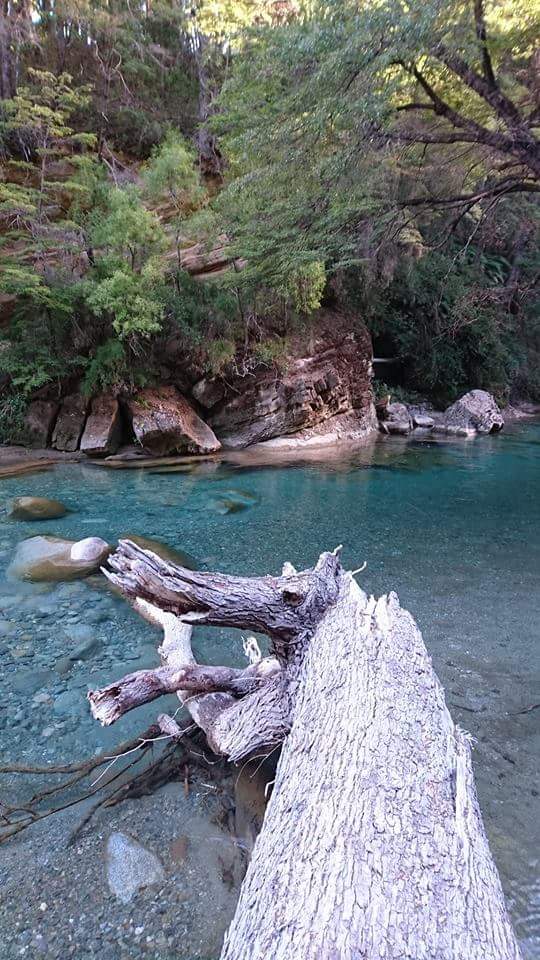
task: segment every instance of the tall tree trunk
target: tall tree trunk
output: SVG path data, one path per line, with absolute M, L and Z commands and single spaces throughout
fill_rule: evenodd
M 15 55 L 13 47 L 14 37 L 14 33 L 11 10 L 10 0 L 2 0 L 0 7 L 0 100 L 9 99 L 15 96 L 16 91 L 15 74 Z
M 197 146 L 199 157 L 199 163 L 202 175 L 207 179 L 222 180 L 224 163 L 215 135 L 210 131 L 209 122 L 212 111 L 212 92 L 207 60 L 209 43 L 208 38 L 196 30 L 194 46 L 197 75 L 199 89 L 198 100 L 198 117 Z
M 299 573 L 286 564 L 282 576 L 249 579 L 191 572 L 167 563 L 125 541 L 111 560 L 113 582 L 155 616 L 166 631 L 161 655 L 169 671 L 150 681 L 137 673 L 89 696 L 94 714 L 106 723 L 156 695 L 156 682 L 178 690 L 215 750 L 237 760 L 284 741 L 273 792 L 223 948 L 222 960 L 463 960 L 519 960 L 520 955 L 484 831 L 474 785 L 468 736 L 453 724 L 417 626 L 393 594 L 376 600 L 367 597 L 340 564 L 338 551 L 322 555 L 314 569 Z M 185 630 L 197 622 L 264 630 L 271 639 L 272 664 L 261 660 L 241 672 L 195 665 Z

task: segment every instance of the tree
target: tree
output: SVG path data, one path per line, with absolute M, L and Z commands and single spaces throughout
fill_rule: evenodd
M 280 205 L 267 204 L 281 189 L 283 206 L 292 202 L 293 211 L 285 214 L 287 230 L 293 226 L 316 245 L 324 241 L 330 257 L 335 258 L 337 232 L 338 258 L 345 263 L 356 245 L 356 259 L 362 259 L 362 236 L 368 216 L 374 226 L 375 242 L 397 236 L 424 209 L 449 211 L 449 228 L 454 231 L 463 216 L 478 204 L 482 210 L 515 192 L 537 193 L 540 189 L 539 92 L 535 79 L 534 36 L 538 18 L 527 13 L 518 0 L 490 6 L 486 14 L 481 0 L 475 3 L 430 1 L 420 7 L 391 2 L 358 5 L 347 0 L 335 0 L 329 5 L 316 5 L 292 23 L 250 32 L 247 48 L 222 94 L 223 114 L 216 123 L 225 136 L 239 177 L 234 186 L 236 196 L 245 188 L 250 199 L 259 191 L 261 219 L 278 228 L 282 222 Z

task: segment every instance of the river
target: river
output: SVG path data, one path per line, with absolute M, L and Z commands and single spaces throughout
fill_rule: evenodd
M 0 515 L 0 719 L 2 762 L 50 763 L 110 750 L 118 741 L 140 732 L 156 713 L 155 703 L 122 719 L 115 729 L 102 730 L 90 717 L 84 692 L 134 669 L 155 664 L 157 634 L 96 578 L 65 584 L 30 584 L 10 579 L 6 572 L 18 540 L 43 533 L 79 539 L 95 534 L 113 543 L 120 535 L 137 534 L 157 538 L 192 555 L 203 568 L 248 574 L 278 571 L 284 559 L 301 568 L 313 564 L 320 551 L 343 543 L 343 562 L 351 569 L 368 562 L 360 581 L 364 589 L 378 594 L 394 589 L 419 623 L 455 719 L 475 737 L 474 764 L 480 801 L 492 848 L 526 959 L 540 959 L 540 806 L 538 776 L 540 701 L 540 423 L 513 424 L 504 434 L 474 440 L 384 439 L 359 451 L 279 465 L 203 463 L 188 471 L 116 470 L 81 464 L 58 465 L 52 471 L 0 480 L 0 503 L 22 494 L 60 498 L 72 511 L 59 521 L 21 522 Z M 143 957 L 183 960 L 214 956 L 233 908 L 238 883 L 229 870 L 235 847 L 212 819 L 211 784 L 184 794 L 177 785 L 104 813 L 70 854 L 62 849 L 71 814 L 44 822 L 0 848 L 0 942 L 4 943 L 2 960 L 23 956 L 78 957 L 84 940 L 87 955 L 112 960 Z M 135 835 L 162 857 L 166 876 L 159 898 L 147 889 L 127 905 L 116 903 L 104 879 L 102 848 L 112 828 Z M 212 663 L 243 663 L 241 636 L 206 629 L 194 634 L 197 657 Z M 69 649 L 86 638 L 87 648 L 82 661 L 65 663 Z M 22 787 L 10 781 L 10 799 Z M 227 513 L 229 500 L 242 506 Z

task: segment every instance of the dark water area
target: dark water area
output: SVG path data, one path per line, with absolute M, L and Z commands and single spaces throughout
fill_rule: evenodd
M 157 713 L 155 703 L 123 718 L 115 727 L 103 730 L 90 718 L 85 692 L 131 671 L 156 664 L 157 631 L 138 617 L 96 577 L 70 583 L 34 584 L 10 579 L 7 569 L 17 543 L 28 536 L 49 534 L 76 539 L 95 535 L 111 542 L 128 533 L 156 538 L 193 555 L 204 568 L 247 574 L 277 572 L 285 559 L 302 568 L 313 564 L 321 550 L 343 544 L 343 562 L 349 569 L 368 563 L 359 580 L 363 588 L 378 595 L 393 589 L 417 620 L 445 690 L 452 716 L 475 737 L 474 762 L 478 790 L 488 834 L 526 959 L 540 958 L 540 805 L 538 777 L 540 730 L 540 702 L 540 423 L 515 424 L 502 435 L 474 440 L 410 441 L 388 438 L 356 453 L 279 466 L 202 463 L 191 472 L 115 471 L 89 465 L 65 464 L 49 472 L 0 480 L 0 506 L 16 495 L 60 498 L 72 511 L 59 521 L 21 522 L 0 515 L 0 701 L 1 762 L 49 763 L 109 750 L 118 742 L 143 730 Z M 234 905 L 235 890 L 210 887 L 217 861 L 211 852 L 220 841 L 198 794 L 184 801 L 177 792 L 170 817 L 186 816 L 183 831 L 197 837 L 197 861 L 185 869 L 207 870 L 207 888 L 188 883 L 184 901 L 185 931 L 172 953 L 127 932 L 125 952 L 108 935 L 96 940 L 95 956 L 176 958 L 182 960 L 213 955 Z M 27 857 L 29 874 L 36 847 L 59 842 L 52 826 L 29 840 L 15 840 L 0 850 L 0 874 L 9 877 L 0 893 L 0 928 L 9 929 L 10 917 L 3 911 L 8 894 L 18 911 L 16 882 L 22 883 L 21 853 Z M 202 662 L 243 664 L 242 635 L 201 628 L 194 633 L 194 649 Z M 35 923 L 29 935 L 21 919 L 23 938 L 9 935 L 10 951 L 0 957 L 36 956 Z M 145 816 L 158 822 L 168 796 L 157 795 L 144 801 Z M 66 654 L 81 641 L 88 646 L 83 659 L 66 666 Z M 50 933 L 46 956 L 79 956 L 55 947 L 60 933 Z M 99 823 L 101 844 L 117 821 L 103 819 Z M 103 883 L 101 861 L 97 861 L 94 883 Z M 229 501 L 242 502 L 241 509 L 226 512 Z M 157 709 L 176 709 L 174 700 Z

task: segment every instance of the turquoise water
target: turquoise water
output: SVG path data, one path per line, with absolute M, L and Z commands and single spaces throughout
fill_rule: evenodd
M 157 538 L 190 553 L 205 567 L 246 574 L 278 571 L 285 559 L 302 568 L 313 563 L 321 550 L 343 544 L 343 562 L 352 569 L 368 561 L 361 586 L 378 594 L 393 589 L 416 617 L 445 688 L 452 715 L 476 737 L 475 766 L 479 795 L 492 846 L 526 958 L 540 958 L 540 884 L 538 878 L 540 807 L 537 773 L 540 742 L 540 709 L 526 709 L 539 702 L 540 544 L 540 423 L 514 425 L 505 434 L 471 441 L 404 441 L 388 438 L 355 455 L 278 467 L 201 464 L 194 472 L 161 474 L 139 470 L 112 471 L 89 465 L 63 465 L 50 472 L 0 481 L 0 501 L 22 494 L 60 498 L 73 511 L 61 520 L 27 523 L 1 518 L 0 527 L 0 718 L 3 758 L 28 762 L 63 759 L 107 748 L 139 730 L 155 715 L 155 704 L 122 719 L 116 728 L 103 731 L 88 717 L 85 689 L 109 682 L 127 671 L 154 664 L 157 633 L 104 588 L 99 578 L 71 584 L 26 585 L 6 580 L 6 569 L 18 540 L 43 532 L 79 539 L 94 534 L 110 541 L 129 533 Z M 205 630 L 194 636 L 197 655 L 210 662 L 241 663 L 241 636 Z M 87 623 L 92 622 L 97 648 L 64 675 L 54 667 Z M 224 514 L 219 503 L 240 491 L 252 496 L 244 510 Z

